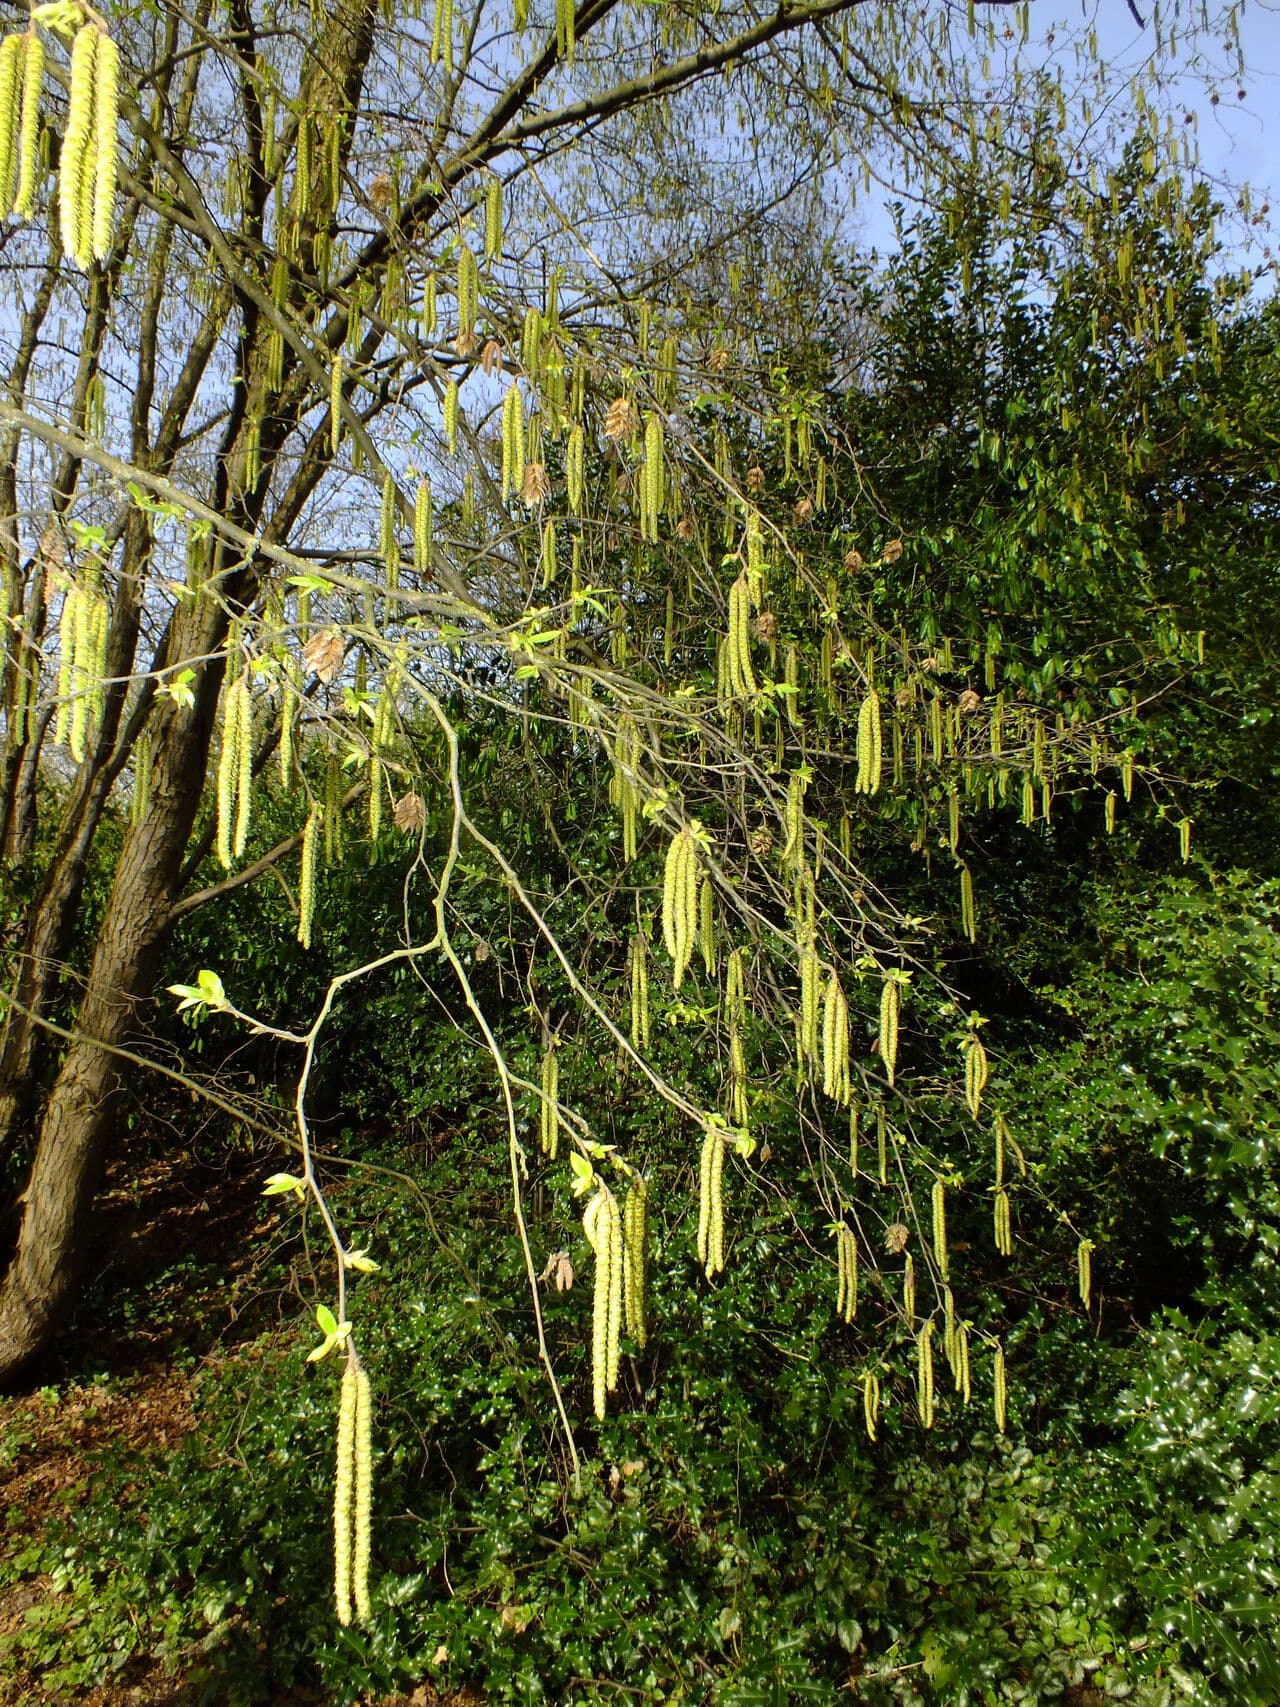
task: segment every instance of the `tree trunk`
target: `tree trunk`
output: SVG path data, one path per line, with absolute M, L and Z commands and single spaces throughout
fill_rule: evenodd
M 76 1024 L 77 1035 L 62 1064 L 43 1114 L 14 1256 L 0 1289 L 0 1384 L 11 1377 L 46 1347 L 73 1302 L 87 1219 L 112 1127 L 116 1073 L 114 1056 L 100 1044 L 115 1045 L 129 1037 L 137 1004 L 149 995 L 174 902 L 205 773 L 222 669 L 209 665 L 194 708 L 169 713 L 158 742 L 150 811 L 124 842 Z

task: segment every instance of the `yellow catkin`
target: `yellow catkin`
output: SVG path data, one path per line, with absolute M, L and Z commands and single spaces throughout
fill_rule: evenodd
M 837 1244 L 837 1314 L 847 1325 L 855 1320 L 858 1300 L 858 1263 L 856 1239 L 851 1228 L 844 1222 L 839 1222 L 833 1229 Z
M 1121 767 L 1122 790 L 1126 805 L 1131 801 L 1135 774 L 1135 766 L 1134 755 L 1131 750 L 1127 750 L 1122 754 Z
M 12 209 L 20 152 L 20 124 L 22 77 L 27 36 L 14 34 L 0 42 L 0 219 Z
M 117 136 L 119 97 L 119 50 L 114 40 L 104 32 L 97 41 L 95 73 L 94 150 L 95 155 L 92 198 L 91 239 L 92 253 L 99 260 L 105 259 L 109 251 L 112 233 L 117 177 Z
M 1007 1419 L 1007 1383 L 1004 1347 L 997 1344 L 994 1360 L 993 1385 L 993 1397 L 994 1413 L 997 1430 L 1002 1436 L 1006 1431 Z
M 1012 1254 L 1011 1213 L 1010 1200 L 1006 1191 L 1000 1190 L 996 1193 L 994 1205 L 994 1234 L 996 1247 L 999 1254 L 1009 1258 Z
M 558 1148 L 559 1130 L 559 1082 L 558 1055 L 554 1046 L 548 1046 L 542 1055 L 541 1072 L 541 1148 L 550 1160 L 555 1160 Z
M 945 1281 L 949 1271 L 946 1213 L 946 1193 L 944 1181 L 940 1178 L 935 1180 L 932 1190 L 932 1224 L 934 1257 L 940 1274 Z
M 451 456 L 457 454 L 457 438 L 459 418 L 459 386 L 457 380 L 451 380 L 447 383 L 443 407 L 443 419 L 448 449 Z
M 610 1192 L 607 1197 L 605 1211 L 610 1249 L 609 1286 L 605 1380 L 609 1392 L 616 1390 L 619 1376 L 621 1334 L 624 1314 L 626 1256 L 622 1217 L 616 1197 Z
M 699 946 L 707 978 L 715 978 L 717 966 L 717 951 L 715 921 L 715 904 L 714 889 L 709 875 L 704 875 L 699 890 Z
M 29 219 L 33 214 L 38 160 L 39 128 L 39 103 L 43 80 L 45 57 L 43 39 L 33 30 L 27 37 L 23 62 L 21 108 L 19 122 L 17 183 L 12 211 L 20 219 Z
M 1003 1188 L 1008 1132 L 1003 1112 L 997 1111 L 994 1121 L 995 1153 L 995 1184 L 997 1189 Z
M 976 918 L 972 875 L 969 866 L 966 864 L 961 866 L 961 926 L 964 936 L 972 943 L 976 942 Z
M 724 1268 L 723 1178 L 724 1140 L 720 1133 L 713 1129 L 704 1138 L 701 1154 L 699 1177 L 699 1219 L 697 1245 L 698 1260 L 704 1268 L 707 1278 L 711 1279 Z
M 822 1065 L 824 1094 L 843 1104 L 849 1102 L 850 1092 L 849 1053 L 849 1019 L 847 1001 L 842 990 L 837 972 L 833 968 L 828 982 L 824 1000 Z
M 658 542 L 658 523 L 663 504 L 664 484 L 664 435 L 661 417 L 655 412 L 649 412 L 646 423 L 644 461 L 641 477 L 641 535 L 653 544 Z
M 916 1311 L 916 1284 L 914 1258 L 909 1254 L 905 1257 L 902 1286 L 903 1310 L 908 1328 L 914 1330 Z
M 356 1370 L 349 1360 L 343 1371 L 339 1402 L 334 1483 L 333 1528 L 335 1598 L 338 1623 L 345 1627 L 352 1623 L 352 1574 L 353 1500 L 355 1473 L 355 1448 L 358 1402 L 358 1386 Z
M 83 595 L 76 583 L 69 583 L 65 591 L 59 625 L 59 669 L 57 691 L 58 704 L 53 736 L 54 746 L 62 746 L 67 738 L 74 681 L 74 654 L 78 617 L 78 606 Z
M 631 1042 L 635 1049 L 647 1053 L 651 1047 L 648 978 L 648 949 L 645 934 L 638 930 L 632 937 L 630 951 Z
M 279 756 L 281 786 L 287 790 L 291 785 L 293 778 L 294 744 L 294 722 L 296 713 L 297 693 L 291 680 L 286 678 L 282 689 L 280 723 Z
M 341 351 L 334 356 L 330 373 L 330 452 L 336 455 L 340 445 L 342 426 L 341 410 L 344 376 L 344 361 Z
M 566 486 L 570 511 L 576 515 L 581 512 L 583 496 L 584 464 L 584 431 L 581 424 L 575 424 L 570 430 L 566 447 Z
M 629 1187 L 623 1209 L 623 1232 L 626 1260 L 625 1324 L 627 1333 L 635 1340 L 638 1349 L 643 1350 L 647 1342 L 646 1310 L 648 1214 L 647 1191 L 643 1180 L 637 1176 Z
M 815 1063 L 819 1061 L 820 1046 L 819 1041 L 820 980 L 821 964 L 819 957 L 811 946 L 801 948 L 799 960 L 800 1004 L 799 1029 L 799 1043 L 801 1063 L 806 1059 Z
M 503 187 L 500 179 L 495 176 L 489 179 L 486 189 L 485 252 L 487 260 L 495 260 L 501 257 L 503 237 Z
M 504 398 L 502 416 L 501 494 L 504 501 L 514 492 L 518 495 L 522 490 L 524 474 L 524 426 L 523 399 L 518 383 L 513 382 Z
M 369 756 L 368 828 L 370 843 L 378 842 L 382 826 L 383 802 L 383 767 L 375 752 L 371 752 Z
M 803 860 L 804 810 L 803 806 L 806 781 L 801 773 L 793 772 L 789 780 L 785 812 L 786 841 L 783 850 L 783 862 L 790 865 L 800 865 Z
M 303 831 L 299 892 L 299 916 L 296 939 L 305 948 L 310 948 L 316 896 L 316 876 L 321 825 L 319 809 L 313 805 Z
M 583 1229 L 596 1260 L 593 1291 L 592 1370 L 593 1409 L 598 1419 L 603 1420 L 607 1413 L 608 1325 L 612 1254 L 605 1211 L 606 1188 L 601 1185 L 588 1203 L 583 1215 Z
M 696 852 L 693 837 L 687 830 L 681 830 L 674 835 L 668 849 L 665 868 L 662 918 L 664 943 L 673 961 L 673 982 L 676 989 L 680 988 L 691 958 L 698 921 L 697 887 L 698 883 Z
M 459 335 L 465 339 L 474 335 L 478 306 L 478 264 L 474 253 L 467 243 L 460 246 L 457 266 L 456 301 L 459 323 Z
M 865 1426 L 869 1441 L 874 1444 L 877 1439 L 877 1430 L 880 1408 L 880 1384 L 877 1376 L 870 1371 L 865 1371 L 863 1381 L 863 1402 Z
M 966 1037 L 963 1044 L 965 1064 L 965 1100 L 971 1116 L 976 1120 L 980 1113 L 982 1095 L 988 1081 L 989 1069 L 987 1054 L 979 1036 L 971 1032 Z
M 728 646 L 726 657 L 728 691 L 733 698 L 755 698 L 757 688 L 751 656 L 750 597 L 747 577 L 744 573 L 738 577 L 730 588 L 728 603 Z
M 584 1213 L 584 1230 L 595 1255 L 592 1350 L 593 1406 L 597 1417 L 602 1421 L 607 1413 L 607 1397 L 617 1386 L 619 1346 L 624 1299 L 624 1274 L 626 1259 L 621 1219 L 615 1196 L 601 1183 Z
M 432 39 L 429 48 L 429 62 L 434 65 L 443 61 L 446 71 L 453 72 L 453 0 L 436 0 Z
M 1077 1278 L 1080 1300 L 1086 1310 L 1090 1308 L 1092 1281 L 1092 1253 L 1095 1248 L 1092 1241 L 1083 1238 L 1077 1245 Z
M 917 1403 L 920 1420 L 924 1428 L 932 1429 L 934 1419 L 933 1322 L 931 1318 L 924 1322 L 917 1337 Z
M 1188 817 L 1183 817 L 1178 824 L 1181 862 L 1185 864 L 1189 862 L 1191 853 L 1192 820 Z
M 557 53 L 567 62 L 572 63 L 574 58 L 576 21 L 575 16 L 575 0 L 556 0 L 556 25 Z
M 247 682 L 242 679 L 239 684 L 236 712 L 238 725 L 236 737 L 236 815 L 232 849 L 235 859 L 245 854 L 252 812 L 253 747 L 252 714 L 252 699 Z
M 94 92 L 96 51 L 100 33 L 94 25 L 84 24 L 76 33 L 72 47 L 67 119 L 59 159 L 59 215 L 62 246 L 65 256 L 85 266 L 91 255 L 91 231 L 84 230 L 83 211 L 83 177 L 87 158 L 91 160 L 94 143 Z
M 238 678 L 227 685 L 223 698 L 223 715 L 219 761 L 216 783 L 216 814 L 215 851 L 220 864 L 226 869 L 231 866 L 233 857 L 234 819 L 239 782 L 239 746 L 242 729 L 239 702 L 244 683 Z
M 548 518 L 544 524 L 541 542 L 541 559 L 542 585 L 544 589 L 550 589 L 557 578 L 558 572 L 557 537 L 554 518 Z
M 419 481 L 415 495 L 414 518 L 414 567 L 421 574 L 425 574 L 430 568 L 433 540 L 433 509 L 431 483 L 425 478 Z
M 870 688 L 864 697 L 859 712 L 857 739 L 857 752 L 858 768 L 854 792 L 872 795 L 878 792 L 881 784 L 883 766 L 881 713 L 879 696 L 874 688 Z
M 894 1086 L 898 1048 L 900 1009 L 900 986 L 897 979 L 891 976 L 885 978 L 882 986 L 880 1012 L 880 1050 L 889 1086 Z
M 351 1586 L 356 1618 L 363 1623 L 368 1621 L 370 1614 L 369 1581 L 372 1517 L 372 1404 L 370 1380 L 362 1367 L 356 1373 L 356 1399 L 354 1437 L 355 1504 L 353 1526 L 353 1551 L 351 1565 Z

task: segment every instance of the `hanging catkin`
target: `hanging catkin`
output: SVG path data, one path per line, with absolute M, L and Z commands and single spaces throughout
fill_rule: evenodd
M 834 1228 L 837 1245 L 837 1264 L 838 1276 L 836 1312 L 845 1323 L 852 1323 L 856 1316 L 858 1300 L 858 1262 L 856 1238 L 852 1230 L 845 1222 L 841 1221 Z
M 95 88 L 95 63 L 100 32 L 94 25 L 85 23 L 77 31 L 72 44 L 67 117 L 59 158 L 59 221 L 64 255 L 86 269 L 92 258 L 92 189 L 96 137 L 94 108 Z M 87 187 L 90 196 L 89 219 L 86 223 L 85 192 Z
M 416 489 L 414 515 L 414 568 L 420 574 L 427 573 L 431 565 L 433 516 L 432 509 L 432 492 L 429 480 L 425 479 L 420 480 Z
M 0 219 L 11 210 L 18 166 L 22 78 L 27 36 L 14 34 L 0 40 Z
M 371 1541 L 372 1471 L 372 1404 L 369 1378 L 363 1367 L 358 1367 L 356 1375 L 356 1404 L 354 1434 L 355 1506 L 353 1526 L 352 1593 L 356 1618 L 363 1624 L 370 1617 L 369 1576 Z
M 662 918 L 664 943 L 673 961 L 673 982 L 676 989 L 680 988 L 691 958 L 698 927 L 698 875 L 695 843 L 690 831 L 682 830 L 674 835 L 668 849 L 665 867 Z
M 942 1178 L 937 1178 L 934 1183 L 931 1196 L 932 1202 L 932 1225 L 934 1257 L 940 1274 L 945 1281 L 949 1266 L 948 1255 L 946 1213 L 946 1189 Z
M 930 1317 L 923 1324 L 917 1337 L 917 1401 L 919 1418 L 924 1428 L 931 1429 L 934 1421 L 933 1321 Z
M 1011 1211 L 1008 1193 L 1002 1189 L 997 1191 L 994 1202 L 994 1235 L 997 1251 L 1001 1256 L 1008 1257 L 1012 1255 Z
M 715 921 L 715 902 L 714 889 L 709 875 L 703 875 L 699 891 L 699 946 L 706 976 L 710 979 L 715 977 L 717 968 L 717 951 Z
M 1091 1240 L 1081 1239 L 1077 1247 L 1077 1278 L 1079 1295 L 1083 1307 L 1088 1311 L 1091 1301 L 1092 1271 L 1092 1253 L 1095 1247 Z
M 881 994 L 879 1042 L 881 1055 L 889 1085 L 894 1086 L 898 1046 L 900 1006 L 900 983 L 891 973 L 883 981 Z
M 429 61 L 432 65 L 442 62 L 448 74 L 453 72 L 453 0 L 436 0 L 433 30 L 429 51 Z
M 240 711 L 240 697 L 244 689 L 243 678 L 237 677 L 226 685 L 223 696 L 223 714 L 220 751 L 216 785 L 216 805 L 215 850 L 219 863 L 227 870 L 232 864 L 235 815 L 240 773 L 239 748 L 243 727 Z
M 39 136 L 39 100 L 42 87 L 45 58 L 43 41 L 38 32 L 33 31 L 24 37 L 25 49 L 23 56 L 21 83 L 21 105 L 18 122 L 17 157 L 17 181 L 12 211 L 20 219 L 30 219 L 33 213 L 37 171 Z
M 356 1429 L 358 1398 L 356 1370 L 349 1360 L 344 1368 L 340 1387 L 334 1484 L 333 1526 L 334 1570 L 336 1611 L 339 1624 L 345 1627 L 352 1623 L 352 1556 Z
M 252 699 L 247 680 L 242 677 L 237 685 L 239 690 L 236 712 L 238 726 L 236 737 L 236 810 L 232 849 L 233 856 L 238 859 L 243 856 L 247 843 L 252 811 L 253 740 L 252 723 Z
M 706 1135 L 701 1149 L 699 1180 L 699 1218 L 697 1242 L 698 1258 L 709 1280 L 724 1269 L 723 1169 L 724 1159 L 724 1138 L 714 1127 Z
M 626 1260 L 623 1230 L 616 1198 L 601 1182 L 584 1211 L 583 1228 L 595 1257 L 592 1348 L 593 1406 L 597 1419 L 603 1420 L 607 1413 L 607 1396 L 617 1387 L 620 1340 L 624 1306 L 624 1284 Z
M 882 733 L 880 699 L 874 687 L 870 687 L 863 699 L 859 712 L 857 736 L 857 758 L 858 764 L 855 792 L 872 795 L 878 792 L 882 777 Z
M 646 1310 L 648 1213 L 647 1191 L 643 1179 L 636 1175 L 630 1185 L 623 1206 L 623 1230 L 626 1264 L 624 1310 L 626 1333 L 635 1340 L 638 1349 L 643 1350 L 647 1342 Z
M 965 1101 L 971 1115 L 976 1121 L 980 1113 L 982 1095 L 988 1081 L 989 1071 L 987 1055 L 984 1047 L 976 1032 L 970 1031 L 963 1040 L 965 1071 Z
M 840 983 L 837 971 L 833 968 L 828 981 L 824 1001 L 822 1043 L 823 1094 L 843 1104 L 848 1104 L 851 1091 L 849 1065 L 849 1019 L 847 1002 Z
M 558 1054 L 554 1044 L 549 1044 L 542 1054 L 541 1069 L 541 1114 L 540 1135 L 542 1152 L 551 1160 L 555 1160 L 558 1148 L 559 1128 L 559 1081 Z
M 575 424 L 570 430 L 566 446 L 566 485 L 569 507 L 572 514 L 577 515 L 581 513 L 583 494 L 584 462 L 584 432 L 581 424 Z
M 93 256 L 99 260 L 106 259 L 110 247 L 117 179 L 117 135 L 119 96 L 119 51 L 114 40 L 102 31 L 96 44 L 95 63 L 93 164 L 90 231 L 81 235 L 88 236 Z
M 998 1344 L 995 1351 L 993 1379 L 993 1401 L 995 1420 L 998 1432 L 1002 1435 L 1006 1432 L 1007 1414 L 1007 1383 L 1004 1347 Z
M 750 599 L 748 580 L 745 573 L 740 575 L 731 586 L 728 599 L 728 645 L 726 654 L 727 686 L 730 697 L 754 699 L 757 689 L 751 656 Z
M 662 419 L 655 410 L 647 415 L 644 446 L 644 460 L 640 478 L 641 503 L 640 507 L 641 537 L 656 545 L 659 537 L 658 526 L 664 499 L 664 435 Z
M 492 261 L 501 258 L 503 237 L 503 187 L 500 179 L 495 176 L 489 179 L 486 189 L 485 247 L 486 260 Z
M 961 867 L 961 926 L 964 936 L 972 943 L 976 942 L 976 920 L 973 883 L 970 868 L 964 863 Z
M 632 937 L 629 952 L 629 970 L 631 1013 L 631 1041 L 634 1049 L 647 1054 L 651 1046 L 649 1005 L 647 940 L 643 931 L 637 930 Z
M 869 1441 L 874 1444 L 877 1438 L 877 1430 L 880 1408 L 880 1384 L 877 1376 L 869 1370 L 864 1373 L 863 1384 L 863 1404 L 865 1425 Z
M 302 839 L 299 893 L 299 917 L 296 940 L 305 948 L 310 948 L 316 895 L 316 878 L 321 824 L 319 808 L 313 805 L 306 822 Z
M 514 492 L 520 494 L 524 479 L 524 425 L 523 400 L 518 382 L 513 381 L 504 398 L 502 417 L 501 495 L 504 501 Z

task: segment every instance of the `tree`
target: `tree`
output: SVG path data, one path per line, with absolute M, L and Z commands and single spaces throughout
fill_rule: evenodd
M 885 12 L 834 0 L 758 15 L 750 8 L 653 16 L 606 3 L 542 20 L 457 14 L 442 0 L 431 25 L 354 4 L 286 21 L 237 3 L 219 32 L 209 16 L 113 26 L 78 4 L 39 8 L 21 50 L 7 49 L 0 106 L 13 146 L 0 177 L 25 212 L 43 195 L 58 141 L 59 238 L 12 226 L 4 239 L 23 304 L 4 401 L 5 752 L 0 844 L 34 894 L 12 965 L 0 1073 L 0 1143 L 27 1174 L 13 1259 L 0 1292 L 0 1372 L 11 1373 L 42 1348 L 73 1293 L 77 1244 L 109 1133 L 120 1050 L 136 1045 L 166 934 L 177 915 L 299 855 L 299 937 L 305 946 L 322 852 L 335 858 L 353 805 L 424 840 L 443 825 L 427 928 L 387 953 L 447 959 L 489 1045 L 507 1100 L 516 1215 L 523 1148 L 512 1076 L 456 951 L 450 889 L 465 848 L 510 888 L 581 1013 L 701 1136 L 701 1255 L 710 1276 L 724 1262 L 719 1183 L 728 1150 L 747 1155 L 757 1107 L 775 1113 L 795 1084 L 800 1141 L 846 1156 L 850 1104 L 867 1104 L 886 1186 L 900 1120 L 935 1120 L 935 1101 L 899 1093 L 894 1049 L 904 988 L 930 989 L 939 1107 L 979 1116 L 988 1067 L 979 1022 L 931 980 L 924 924 L 873 889 L 853 834 L 917 737 L 939 766 L 916 838 L 944 799 L 954 855 L 962 788 L 1001 769 L 990 729 L 931 688 L 944 635 L 936 619 L 902 639 L 837 580 L 860 567 L 831 507 L 840 489 L 819 384 L 769 342 L 768 316 L 687 298 L 681 279 L 722 269 L 730 290 L 774 288 L 750 247 L 781 208 L 800 208 L 786 163 L 751 198 L 717 211 L 704 180 L 665 182 L 659 164 L 727 114 L 746 166 L 759 164 L 757 129 L 795 139 L 792 164 L 879 147 L 910 181 L 945 199 L 981 175 L 1038 223 L 1087 231 L 1101 205 L 1075 171 L 1068 107 L 1010 62 L 1007 107 L 980 121 L 974 91 L 949 71 L 944 10 L 901 30 Z M 602 969 L 573 965 L 518 855 L 470 812 L 462 733 L 479 705 L 551 738 L 562 758 L 605 756 L 627 864 L 628 1014 L 609 1006 Z M 658 911 L 677 993 L 698 953 L 709 988 L 723 979 L 724 1101 L 710 1105 L 651 1065 L 644 996 Z M 547 1014 L 546 1145 L 569 1129 L 606 1288 L 601 1407 L 617 1323 L 618 1186 L 635 1172 L 556 1105 L 553 1015 Z M 1093 731 L 1053 707 L 1017 711 L 1031 789 L 1047 802 L 1055 767 L 1088 762 Z M 63 983 L 91 854 L 118 819 L 129 787 L 129 818 L 80 990 Z M 297 805 L 297 833 L 248 860 L 254 799 L 275 765 Z M 661 240 L 701 209 L 680 264 L 608 233 L 639 197 L 654 200 Z M 110 39 L 122 45 L 126 153 L 113 225 Z M 931 1161 L 933 1287 L 947 1298 L 946 1163 Z M 306 1153 L 306 1076 L 340 980 L 301 1043 L 300 1179 L 324 1204 Z M 847 1309 L 851 1252 L 873 1243 L 830 1185 Z M 875 1059 L 849 1058 L 850 1012 L 879 1024 Z M 874 546 L 887 572 L 905 555 L 889 511 Z M 43 32 L 74 41 L 68 74 L 55 47 L 39 96 Z M 925 1369 L 934 1313 L 902 1315 Z M 190 1002 L 234 1012 L 220 981 L 201 979 Z M 339 1267 L 338 1339 L 350 1247 L 330 1222 Z M 74 360 L 60 361 L 64 317 L 79 325 Z

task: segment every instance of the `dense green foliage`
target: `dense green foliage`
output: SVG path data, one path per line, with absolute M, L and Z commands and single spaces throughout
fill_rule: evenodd
M 1109 301 L 1089 261 L 1016 236 L 977 206 L 910 238 L 860 386 L 813 398 L 851 458 L 833 461 L 834 513 L 813 518 L 813 557 L 830 563 L 833 611 L 918 642 L 958 635 L 936 678 L 985 696 L 991 669 L 1015 702 L 1059 708 L 1063 729 L 1111 714 L 1142 779 L 1111 837 L 1102 826 L 1116 774 L 1074 782 L 1047 823 L 1021 824 L 1014 795 L 965 806 L 982 927 L 971 945 L 955 921 L 954 861 L 935 846 L 945 803 L 923 784 L 858 819 L 860 864 L 923 920 L 940 985 L 982 1012 L 1027 1175 L 1014 1187 L 1016 1263 L 991 1252 L 985 1140 L 964 1135 L 948 1088 L 912 1093 L 962 1187 L 950 1236 L 966 1254 L 966 1313 L 1004 1338 L 1010 1366 L 1010 1437 L 990 1428 L 989 1371 L 975 1356 L 975 1407 L 944 1404 L 929 1435 L 915 1421 L 910 1336 L 892 1335 L 894 1273 L 868 1271 L 859 1326 L 836 1322 L 825 1200 L 830 1168 L 772 1079 L 754 1118 L 772 1156 L 734 1171 L 733 1261 L 712 1287 L 692 1259 L 689 1138 L 630 1073 L 565 1024 L 565 1097 L 650 1175 L 657 1211 L 650 1345 L 627 1345 L 622 1406 L 601 1425 L 577 1426 L 586 1486 L 573 1497 L 538 1360 L 520 1251 L 512 1234 L 499 1093 L 451 981 L 432 967 L 381 973 L 338 1009 L 321 1053 L 313 1105 L 335 1205 L 386 1266 L 357 1285 L 362 1344 L 380 1400 L 373 1623 L 341 1632 L 329 1620 L 328 1466 L 335 1377 L 288 1334 L 271 1334 L 198 1375 L 199 1429 L 167 1460 L 101 1462 L 90 1499 L 51 1543 L 10 1558 L 10 1575 L 50 1569 L 61 1592 L 15 1641 L 52 1690 L 75 1687 L 144 1650 L 193 1666 L 211 1701 L 264 1701 L 303 1679 L 338 1703 L 419 1682 L 479 1682 L 492 1700 L 763 1703 L 1048 1700 L 1087 1682 L 1117 1699 L 1265 1705 L 1280 1697 L 1280 1319 L 1276 1083 L 1280 948 L 1274 776 L 1276 312 L 1205 280 L 1207 210 L 1188 205 L 1180 249 L 1144 220 L 1146 200 L 1170 194 L 1134 165 L 1132 200 L 1095 242 L 1132 244 L 1129 295 Z M 473 716 L 465 732 L 477 821 L 514 837 L 567 952 L 623 1011 L 621 956 L 634 915 L 630 889 L 576 908 L 575 879 L 613 870 L 619 833 L 596 765 L 574 745 Z M 278 1021 L 314 1007 L 330 974 L 371 955 L 395 927 L 409 878 L 390 829 L 369 857 L 329 873 L 310 960 L 292 949 L 289 898 L 267 883 L 184 922 L 171 949 L 172 976 L 218 965 L 244 1008 Z M 536 1080 L 545 1016 L 567 1012 L 568 992 L 490 867 L 462 865 L 455 892 L 469 971 L 514 1072 Z M 583 1281 L 591 1264 L 565 1169 L 534 1159 L 524 1185 L 536 1266 L 567 1252 L 580 1283 L 543 1292 L 547 1337 L 575 1419 L 590 1413 Z M 720 1086 L 709 1010 L 695 980 L 682 996 L 655 991 L 654 1063 L 711 1107 Z M 209 1016 L 171 1032 L 190 1062 L 283 1100 L 295 1062 Z M 863 1371 L 882 1377 L 885 1409 L 874 1446 L 863 1429 Z M 1092 1309 L 1078 1304 L 1073 1251 L 1079 1235 L 1095 1243 Z M 811 786 L 836 812 L 848 785 L 838 748 Z M 906 542 L 899 562 L 849 566 L 850 538 L 879 553 L 885 534 Z M 780 508 L 795 499 L 780 454 L 762 476 Z M 292 1208 L 268 1214 L 260 1239 L 294 1238 Z M 1175 871 L 1182 817 L 1194 818 L 1193 857 Z M 543 834 L 550 802 L 572 796 L 576 814 Z M 1170 299 L 1166 349 L 1148 317 Z M 805 609 L 777 601 L 784 639 Z
M 1029 1150 L 1045 1188 L 1087 1197 L 1111 1327 L 1099 1345 L 1049 1291 L 1051 1275 L 1016 1283 L 1016 1422 L 1008 1444 L 962 1415 L 922 1438 L 903 1371 L 892 1385 L 879 1445 L 866 1444 L 848 1331 L 832 1323 L 826 1265 L 796 1236 L 792 1210 L 759 1210 L 725 1281 L 709 1295 L 697 1279 L 685 1226 L 672 1224 L 655 1255 L 655 1338 L 627 1384 L 632 1403 L 599 1430 L 584 1498 L 566 1499 L 531 1339 L 518 1254 L 502 1226 L 503 1178 L 485 1158 L 491 1114 L 441 1102 L 433 1117 L 453 1132 L 412 1196 L 376 1173 L 349 1184 L 380 1248 L 399 1253 L 393 1275 L 364 1283 L 387 1446 L 378 1468 L 378 1615 L 368 1633 L 336 1632 L 322 1614 L 329 1569 L 325 1477 L 333 1377 L 270 1339 L 199 1378 L 200 1429 L 167 1464 L 103 1463 L 89 1505 L 46 1558 L 68 1591 L 25 1645 L 51 1662 L 51 1683 L 90 1677 L 138 1643 L 178 1657 L 200 1651 L 211 1700 L 259 1700 L 317 1669 L 334 1701 L 431 1677 L 481 1680 L 496 1700 L 608 1699 L 610 1678 L 657 1699 L 740 1701 L 836 1700 L 850 1678 L 867 1701 L 1042 1699 L 1083 1672 L 1139 1701 L 1264 1702 L 1274 1699 L 1280 1415 L 1275 1369 L 1280 1327 L 1271 1277 L 1280 1225 L 1268 1100 L 1280 966 L 1275 887 L 1199 874 L 1160 881 L 1140 909 L 1112 894 L 1088 909 L 1099 948 L 1055 994 L 1078 1039 L 1025 1070 Z M 587 1386 L 575 1293 L 547 1294 L 548 1329 L 580 1400 Z M 568 1194 L 551 1182 L 533 1227 L 539 1261 L 559 1247 L 586 1261 Z M 1188 1273 L 1198 1281 L 1139 1329 L 1122 1322 L 1120 1289 L 1151 1307 Z M 439 1083 L 450 1061 L 443 1045 L 419 1067 Z

